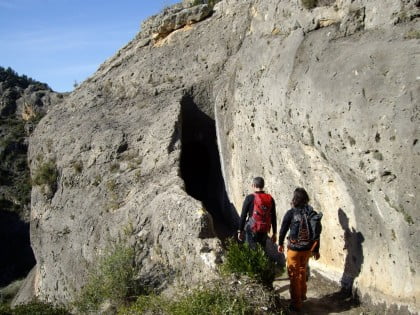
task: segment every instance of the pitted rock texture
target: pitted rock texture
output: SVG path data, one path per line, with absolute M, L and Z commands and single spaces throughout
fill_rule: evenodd
M 30 162 L 33 173 L 44 161 L 53 161 L 59 173 L 56 192 L 48 199 L 40 186 L 32 191 L 31 237 L 38 264 L 33 289 L 38 298 L 55 301 L 69 301 L 86 279 L 86 270 L 109 241 L 128 231 L 129 242 L 136 248 L 143 275 L 158 272 L 160 265 L 172 269 L 188 284 L 214 277 L 219 253 L 219 243 L 211 229 L 212 218 L 200 202 L 187 195 L 180 172 L 183 132 L 182 100 L 187 96 L 201 112 L 216 123 L 218 147 L 227 195 L 238 211 L 253 176 L 260 175 L 266 179 L 267 188 L 277 201 L 279 222 L 288 207 L 293 189 L 302 185 L 309 191 L 313 206 L 324 213 L 321 258 L 315 267 L 325 275 L 358 292 L 360 296 L 373 302 L 401 305 L 413 311 L 420 310 L 418 263 L 420 259 L 418 201 L 419 130 L 418 39 L 406 35 L 419 27 L 417 2 L 389 0 L 385 6 L 382 1 L 337 1 L 307 10 L 298 1 L 240 1 L 226 0 L 215 5 L 213 15 L 200 22 L 171 32 L 158 44 L 152 42 L 153 32 L 146 28 L 70 95 L 62 105 L 50 111 L 36 129 L 30 145 Z M 203 134 L 197 129 L 190 138 L 203 145 Z

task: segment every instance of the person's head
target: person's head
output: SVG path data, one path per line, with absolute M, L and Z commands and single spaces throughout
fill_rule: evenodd
M 293 197 L 292 202 L 293 207 L 299 207 L 297 208 L 303 207 L 308 204 L 309 200 L 309 197 L 305 189 L 300 187 L 299 187 L 295 189 Z
M 255 177 L 252 182 L 252 186 L 254 189 L 261 190 L 264 188 L 264 179 L 261 177 Z

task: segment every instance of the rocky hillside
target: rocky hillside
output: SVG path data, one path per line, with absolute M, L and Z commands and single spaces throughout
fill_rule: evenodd
M 60 100 L 61 96 L 53 92 L 47 85 L 29 78 L 24 75 L 20 76 L 10 68 L 0 68 L 0 249 L 2 253 L 0 261 L 0 287 L 9 283 L 13 280 L 25 276 L 35 263 L 33 254 L 29 242 L 29 233 L 30 199 L 31 185 L 29 167 L 27 161 L 28 137 L 40 119 L 47 111 L 51 104 Z
M 188 0 L 144 21 L 139 34 L 58 106 L 51 109 L 35 130 L 30 142 L 29 155 L 32 177 L 42 177 L 32 189 L 31 240 L 37 262 L 17 303 L 35 295 L 43 300 L 69 302 L 86 280 L 88 270 L 110 243 L 123 238 L 135 249 L 140 281 L 164 287 L 177 283 L 189 284 L 212 278 L 220 256 L 220 238 L 228 235 L 234 228 L 244 195 L 248 193 L 251 177 L 263 175 L 278 204 L 279 220 L 287 209 L 293 189 L 297 186 L 307 187 L 315 209 L 325 212 L 321 260 L 314 267 L 328 277 L 355 291 L 364 301 L 391 306 L 403 313 L 420 310 L 419 237 L 418 192 L 419 176 L 418 118 L 419 91 L 418 84 L 419 2 L 408 0 L 356 0 L 283 1 L 263 0 L 223 0 L 211 8 L 205 4 L 191 6 Z

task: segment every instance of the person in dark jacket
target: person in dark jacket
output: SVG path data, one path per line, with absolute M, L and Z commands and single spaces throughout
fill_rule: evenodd
M 268 236 L 268 233 L 257 233 L 252 230 L 253 220 L 254 205 L 254 201 L 256 197 L 256 194 L 267 195 L 264 191 L 264 179 L 260 177 L 253 178 L 252 187 L 255 193 L 247 195 L 243 203 L 241 215 L 240 224 L 238 232 L 238 239 L 243 241 L 245 236 L 245 241 L 249 244 L 251 248 L 255 248 L 257 243 L 261 245 L 264 250 Z M 275 244 L 276 240 L 276 233 L 277 229 L 275 201 L 271 196 L 268 197 L 271 198 L 272 205 L 271 206 L 271 226 L 273 233 L 271 239 Z
M 308 204 L 310 198 L 304 188 L 296 188 L 291 202 L 292 208 L 286 212 L 283 218 L 281 228 L 279 234 L 279 245 L 278 249 L 279 253 L 284 253 L 284 241 L 287 233 L 289 231 L 287 249 L 287 269 L 290 280 L 290 289 L 291 301 L 290 310 L 298 311 L 302 308 L 302 303 L 306 298 L 306 272 L 309 259 L 312 255 L 316 259 L 320 258 L 319 249 L 319 240 L 313 241 L 310 234 L 311 230 L 307 219 L 314 211 L 312 207 Z

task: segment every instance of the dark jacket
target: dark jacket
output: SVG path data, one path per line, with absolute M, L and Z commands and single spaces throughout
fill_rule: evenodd
M 242 209 L 240 223 L 239 229 L 240 231 L 244 231 L 245 225 L 248 220 L 252 217 L 254 205 L 254 194 L 250 194 L 245 198 Z M 275 201 L 272 198 L 273 204 L 271 214 L 271 220 L 272 230 L 275 234 L 277 230 L 277 229 Z M 260 192 L 255 192 L 258 193 L 264 193 L 264 191 L 258 191 Z
M 306 245 L 298 245 L 294 243 L 298 238 L 300 222 L 301 215 L 306 214 L 308 217 L 312 214 L 316 213 L 311 206 L 307 205 L 302 208 L 293 208 L 287 211 L 283 218 L 279 235 L 279 245 L 283 245 L 287 233 L 289 230 L 288 241 L 288 248 L 297 251 L 303 251 L 310 250 L 313 245 L 313 241 Z M 313 252 L 319 252 L 320 242 L 318 239 L 317 244 Z

